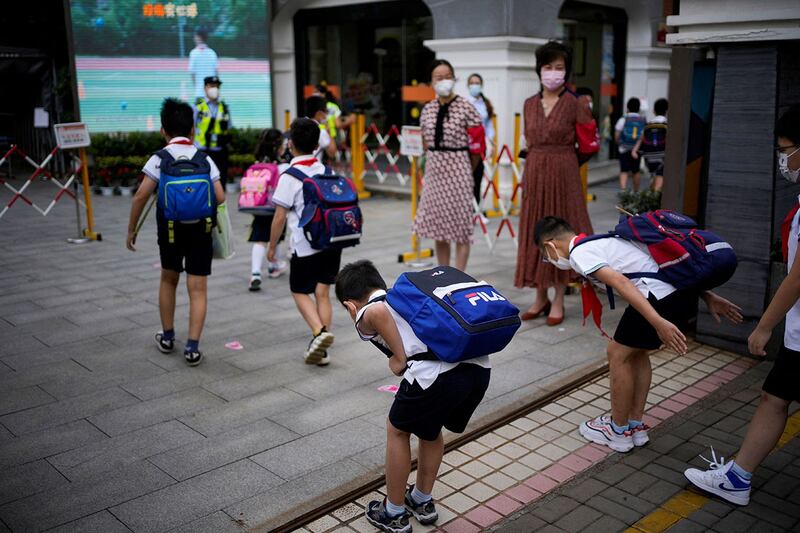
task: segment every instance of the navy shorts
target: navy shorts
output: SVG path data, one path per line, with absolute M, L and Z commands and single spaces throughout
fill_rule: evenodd
M 620 172 L 640 173 L 640 159 L 634 159 L 630 151 L 619 153 Z
M 425 390 L 416 382 L 412 385 L 404 378 L 397 392 L 389 413 L 389 421 L 396 429 L 416 435 L 421 440 L 432 441 L 437 439 L 443 427 L 455 433 L 463 433 L 475 410 L 483 398 L 489 384 L 491 371 L 476 364 L 462 363 L 452 369 L 440 374 L 434 382 Z
M 654 350 L 660 348 L 662 342 L 653 326 L 633 307 L 629 305 L 624 312 L 619 322 L 613 338 L 618 343 L 628 347 L 649 350 Z M 648 300 L 660 316 L 676 325 L 682 332 L 686 331 L 690 321 L 696 313 L 698 295 L 696 291 L 678 290 L 658 301 L 651 293 Z
M 341 250 L 324 250 L 312 255 L 303 257 L 293 254 L 290 261 L 290 289 L 292 293 L 303 294 L 313 294 L 318 284 L 330 285 L 334 284 L 339 271 L 341 259 Z
M 765 380 L 761 390 L 767 393 L 787 401 L 800 401 L 800 387 L 798 387 L 798 380 L 800 377 L 800 352 L 792 350 L 782 346 L 775 361 L 772 369 Z
M 199 276 L 210 276 L 213 253 L 211 232 L 205 232 L 206 226 L 205 222 L 187 224 L 179 223 L 174 223 L 174 242 L 170 243 L 166 227 L 158 229 L 158 242 L 161 265 L 161 269 L 179 272 L 185 271 L 189 274 Z

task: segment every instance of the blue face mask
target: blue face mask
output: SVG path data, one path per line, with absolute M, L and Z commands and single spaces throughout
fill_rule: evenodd
M 469 88 L 469 92 L 471 96 L 476 98 L 481 95 L 482 89 L 481 85 L 479 84 L 470 84 L 468 88 Z

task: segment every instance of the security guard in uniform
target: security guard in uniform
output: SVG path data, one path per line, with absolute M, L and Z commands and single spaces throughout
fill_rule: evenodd
M 224 188 L 227 182 L 229 162 L 228 145 L 230 140 L 229 129 L 233 128 L 230 116 L 230 110 L 227 104 L 220 99 L 220 87 L 222 83 L 216 75 L 204 78 L 205 97 L 197 100 L 195 107 L 195 135 L 194 142 L 197 148 L 207 153 L 217 166 L 220 172 L 220 181 Z

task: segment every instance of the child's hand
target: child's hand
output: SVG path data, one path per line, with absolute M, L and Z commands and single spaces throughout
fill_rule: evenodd
M 267 260 L 272 263 L 274 263 L 276 258 L 276 247 L 274 246 L 269 246 L 267 253 Z
M 128 250 L 136 252 L 135 244 L 136 240 L 136 234 L 133 232 L 129 231 L 127 237 L 126 242 L 126 246 Z
M 688 351 L 688 346 L 686 343 L 686 338 L 677 326 L 666 320 L 662 319 L 660 323 L 656 327 L 657 334 L 663 343 L 669 348 L 682 355 Z
M 728 300 L 710 292 L 705 297 L 706 304 L 710 313 L 717 323 L 721 323 L 721 317 L 725 317 L 734 324 L 739 324 L 743 322 L 742 309 Z
M 772 331 L 770 330 L 765 330 L 757 326 L 748 339 L 748 347 L 751 354 L 758 356 L 766 356 L 765 347 L 771 337 Z
M 389 367 L 393 374 L 397 376 L 402 376 L 407 369 L 407 365 L 405 361 L 396 356 L 394 356 L 389 359 Z
M 633 159 L 639 159 L 639 155 L 637 150 L 635 149 L 634 148 L 631 152 L 631 155 Z

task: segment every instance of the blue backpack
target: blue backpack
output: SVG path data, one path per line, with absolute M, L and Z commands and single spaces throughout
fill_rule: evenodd
M 161 158 L 158 191 L 157 213 L 168 225 L 168 238 L 170 243 L 174 243 L 174 222 L 200 221 L 205 218 L 207 234 L 211 231 L 212 226 L 216 224 L 216 200 L 210 175 L 211 168 L 206 154 L 199 149 L 191 159 L 175 159 L 167 149 L 161 149 L 154 154 Z
M 407 321 L 416 335 L 440 361 L 453 363 L 499 352 L 510 342 L 520 325 L 519 310 L 489 284 L 477 281 L 470 276 L 452 267 L 441 266 L 424 271 L 402 273 L 386 296 L 386 302 Z
M 673 285 L 677 289 L 688 289 L 700 291 L 710 290 L 727 282 L 734 274 L 738 264 L 737 257 L 731 245 L 719 236 L 709 231 L 698 229 L 696 221 L 687 216 L 671 210 L 658 210 L 632 216 L 622 215 L 619 223 L 611 233 L 590 236 L 576 241 L 575 247 L 597 239 L 619 237 L 646 245 L 649 253 L 658 265 L 658 272 L 636 272 L 623 274 L 630 279 L 643 278 L 657 279 Z M 613 306 L 613 296 L 609 290 L 609 299 Z
M 303 182 L 304 209 L 300 218 L 299 224 L 312 248 L 317 250 L 334 249 L 341 249 L 359 244 L 362 232 L 363 218 L 358 203 L 358 194 L 351 180 L 334 174 L 326 165 L 324 173 L 309 177 L 299 169 L 291 167 L 284 172 Z
M 619 142 L 620 146 L 629 150 L 635 147 L 636 144 L 641 136 L 646 125 L 644 117 L 638 116 L 628 116 L 625 117 L 623 128 L 620 134 Z

